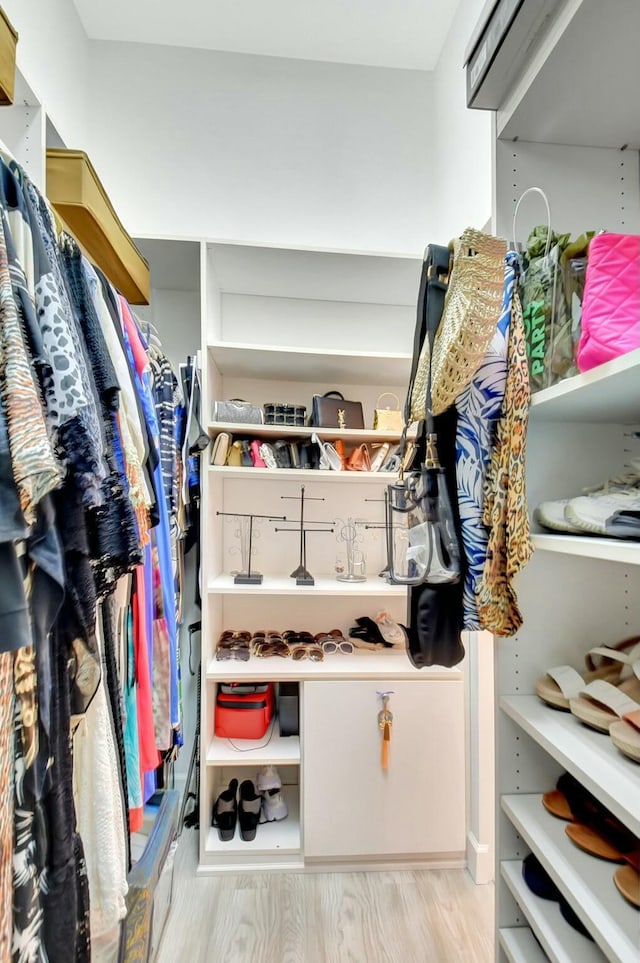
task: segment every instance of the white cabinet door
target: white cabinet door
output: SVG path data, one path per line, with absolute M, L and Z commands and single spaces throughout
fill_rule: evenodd
M 465 777 L 464 690 L 463 681 L 380 681 L 304 682 L 303 739 L 304 793 L 304 854 L 309 858 L 415 854 L 461 854 L 465 847 Z M 389 767 L 386 771 L 381 768 L 381 735 L 376 721 L 380 705 L 377 690 L 395 690 L 389 705 L 394 714 Z

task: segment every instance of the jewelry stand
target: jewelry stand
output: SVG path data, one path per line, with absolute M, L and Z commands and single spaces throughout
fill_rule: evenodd
M 275 528 L 275 533 L 288 532 L 295 532 L 300 534 L 300 558 L 298 567 L 289 576 L 296 579 L 296 586 L 312 586 L 316 583 L 313 577 L 309 572 L 306 563 L 306 535 L 312 533 L 334 533 L 333 522 L 317 521 L 307 521 L 307 524 L 329 526 L 329 528 L 305 528 L 305 520 L 304 513 L 305 501 L 326 501 L 322 498 L 305 496 L 305 488 L 303 484 L 299 498 L 294 496 L 280 496 L 282 500 L 300 500 L 300 519 L 298 525 L 292 528 Z
M 286 517 L 244 513 L 226 512 L 217 511 L 216 515 L 221 516 L 234 517 L 240 520 L 240 526 L 236 534 L 240 541 L 240 549 L 242 570 L 234 575 L 234 584 L 251 585 L 261 585 L 264 577 L 261 573 L 252 571 L 251 565 L 253 538 L 254 519 L 273 521 L 287 521 Z
M 380 503 L 384 501 L 385 509 L 385 523 L 368 523 L 365 527 L 366 530 L 385 530 L 385 539 L 388 539 L 389 532 L 388 503 L 388 493 L 385 489 L 384 499 L 365 499 L 366 502 L 373 502 Z M 378 577 L 386 580 L 387 582 L 391 582 L 389 565 L 387 561 L 382 570 L 378 573 Z M 388 557 L 388 548 L 385 555 Z
M 357 526 L 367 524 L 362 520 L 355 520 L 349 517 L 345 523 L 342 519 L 337 520 L 342 523 L 338 535 L 338 541 L 344 542 L 346 546 L 347 571 L 342 574 L 337 574 L 335 579 L 345 582 L 362 582 L 367 580 L 366 574 L 362 573 L 358 575 L 355 571 L 356 563 L 355 553 L 356 555 L 355 545 L 358 538 Z M 364 554 L 360 552 L 363 566 L 364 566 Z

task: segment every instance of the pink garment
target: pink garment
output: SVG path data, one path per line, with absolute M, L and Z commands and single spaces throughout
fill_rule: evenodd
M 140 377 L 149 366 L 149 359 L 127 301 L 121 295 L 119 296 L 122 315 L 131 347 L 137 372 Z
M 581 334 L 577 355 L 579 370 L 583 372 L 640 347 L 640 235 L 627 235 L 604 233 L 591 239 L 589 247 L 581 323 Z
M 142 773 L 156 770 L 161 760 L 156 746 L 152 696 L 151 673 L 148 654 L 149 650 L 146 629 L 144 567 L 139 565 L 135 570 L 136 590 L 134 597 L 133 617 L 135 664 L 137 688 L 138 728 L 140 761 Z

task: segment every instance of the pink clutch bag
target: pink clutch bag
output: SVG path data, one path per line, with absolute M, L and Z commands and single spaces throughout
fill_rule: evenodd
M 612 359 L 640 347 L 640 235 L 627 235 L 604 233 L 595 237 L 590 241 L 582 308 L 581 333 L 577 355 L 579 371 L 583 372 Z

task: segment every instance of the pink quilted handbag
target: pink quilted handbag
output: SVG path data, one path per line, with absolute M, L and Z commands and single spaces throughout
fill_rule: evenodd
M 579 371 L 583 372 L 632 350 L 640 347 L 640 235 L 628 235 L 604 233 L 595 237 L 590 241 L 582 310 L 581 333 L 577 355 Z

